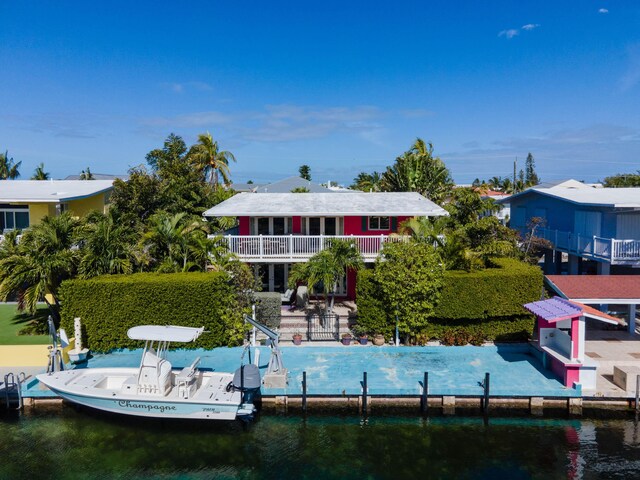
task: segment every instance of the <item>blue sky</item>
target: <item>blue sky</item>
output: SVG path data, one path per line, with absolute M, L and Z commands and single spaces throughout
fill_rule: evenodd
M 570 177 L 591 181 L 619 172 L 631 172 L 640 168 L 640 2 L 617 0 L 366 2 L 327 1 L 91 2 L 37 2 L 0 0 L 0 148 L 22 162 L 22 178 L 28 178 L 40 161 L 56 179 L 89 167 L 96 173 L 125 173 L 173 131 L 192 144 L 199 133 L 207 131 L 238 158 L 231 171 L 234 181 L 269 181 L 296 174 L 300 164 L 310 164 L 314 180 L 349 182 L 360 171 L 383 170 L 419 136 L 432 143 L 459 183 L 511 173 L 516 156 L 521 167 L 528 152 L 532 152 L 543 181 Z

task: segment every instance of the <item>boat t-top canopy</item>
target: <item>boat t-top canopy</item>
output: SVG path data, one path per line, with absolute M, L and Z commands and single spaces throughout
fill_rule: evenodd
M 196 328 L 190 327 L 174 326 L 147 325 L 143 326 L 138 326 L 130 328 L 127 333 L 129 338 L 133 340 L 153 341 L 172 342 L 180 342 L 185 343 L 195 341 L 204 331 L 204 327 Z

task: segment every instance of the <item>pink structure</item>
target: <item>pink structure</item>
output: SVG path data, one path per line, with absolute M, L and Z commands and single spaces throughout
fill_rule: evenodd
M 542 352 L 543 365 L 562 379 L 564 385 L 569 388 L 575 388 L 579 385 L 585 389 L 593 389 L 596 385 L 596 374 L 598 363 L 585 355 L 585 332 L 586 328 L 585 317 L 591 318 L 609 323 L 619 323 L 619 320 L 585 305 L 558 297 L 527 304 L 523 306 L 536 316 L 535 346 Z

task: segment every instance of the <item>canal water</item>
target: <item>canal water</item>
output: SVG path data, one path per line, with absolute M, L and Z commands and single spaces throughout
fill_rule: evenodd
M 142 421 L 126 417 L 105 416 L 95 412 L 66 407 L 42 408 L 17 416 L 0 416 L 0 479 L 34 479 L 45 478 L 68 479 L 236 479 L 413 479 L 563 479 L 640 478 L 640 426 L 632 420 L 490 419 L 486 425 L 482 418 L 442 417 L 423 419 L 414 417 L 378 416 L 364 420 L 357 416 L 321 416 L 263 415 L 248 427 L 240 423 L 195 423 Z

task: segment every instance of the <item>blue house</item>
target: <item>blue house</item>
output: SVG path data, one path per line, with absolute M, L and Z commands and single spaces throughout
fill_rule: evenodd
M 510 226 L 521 233 L 523 237 L 532 230 L 531 219 L 537 217 L 541 219 L 533 234 L 550 242 L 551 248 L 545 255 L 545 273 L 560 273 L 562 253 L 568 254 L 568 270 L 570 274 L 584 273 L 592 269 L 598 274 L 621 273 L 640 273 L 640 251 L 640 188 L 595 188 L 574 180 L 570 180 L 549 188 L 534 187 L 509 197 L 511 212 Z

